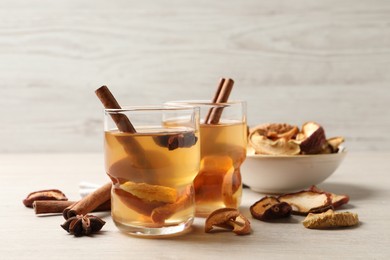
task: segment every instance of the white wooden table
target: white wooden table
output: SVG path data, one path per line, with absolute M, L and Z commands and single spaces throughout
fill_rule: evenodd
M 38 217 L 34 215 L 33 210 L 26 208 L 22 205 L 22 200 L 29 192 L 41 189 L 52 188 L 62 189 L 70 199 L 78 199 L 78 182 L 83 181 L 102 183 L 107 182 L 103 167 L 103 155 L 96 154 L 0 154 L 0 203 L 1 207 L 0 220 L 0 259 L 217 259 L 266 259 L 270 258 L 281 259 L 309 258 L 318 259 L 385 259 L 390 257 L 390 153 L 350 153 L 337 172 L 319 187 L 337 193 L 348 193 L 352 199 L 343 209 L 358 213 L 361 221 L 359 227 L 339 230 L 311 230 L 304 228 L 301 222 L 303 217 L 295 216 L 281 223 L 265 223 L 251 218 L 248 207 L 263 196 L 245 189 L 241 211 L 251 219 L 253 232 L 250 236 L 237 236 L 230 232 L 207 234 L 203 232 L 204 219 L 196 219 L 191 233 L 179 237 L 166 239 L 141 239 L 128 236 L 117 231 L 108 213 L 99 213 L 107 222 L 102 231 L 92 237 L 76 238 L 66 233 L 60 226 L 64 221 L 62 216 Z

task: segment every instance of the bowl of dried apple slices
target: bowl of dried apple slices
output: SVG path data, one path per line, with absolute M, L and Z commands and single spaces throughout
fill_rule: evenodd
M 312 185 L 316 185 L 324 181 L 335 172 L 347 154 L 346 149 L 341 145 L 344 141 L 344 137 L 338 137 L 326 138 L 325 131 L 321 125 L 315 122 L 308 122 L 303 124 L 301 128 L 293 125 L 277 123 L 263 124 L 249 129 L 248 136 L 248 143 L 247 156 L 246 160 L 241 167 L 241 172 L 243 183 L 255 191 L 263 193 L 277 194 L 295 191 L 306 188 Z

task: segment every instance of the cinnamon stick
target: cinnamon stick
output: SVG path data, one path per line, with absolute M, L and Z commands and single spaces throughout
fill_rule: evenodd
M 38 200 L 33 203 L 33 207 L 35 212 L 35 214 L 39 215 L 42 214 L 51 214 L 62 213 L 64 209 L 68 207 L 77 203 L 77 201 L 42 201 Z M 94 210 L 92 210 L 96 212 L 103 211 L 109 211 L 111 208 L 111 201 L 109 200 L 99 206 Z
M 100 100 L 105 108 L 108 109 L 121 109 L 121 107 L 113 95 L 110 91 L 107 86 L 103 86 L 99 88 L 98 88 L 95 92 L 97 96 Z M 136 133 L 136 131 L 134 127 L 127 116 L 122 114 L 110 114 L 113 120 L 117 126 L 120 131 L 125 132 Z
M 88 195 L 76 203 L 64 209 L 63 214 L 64 218 L 67 219 L 74 216 L 79 215 L 84 215 L 91 212 L 97 208 L 97 207 L 106 202 L 110 200 L 112 183 L 110 182 L 109 182 Z
M 213 103 L 225 103 L 227 102 L 234 84 L 234 82 L 232 79 L 228 78 L 229 79 L 221 79 L 215 95 L 213 101 Z M 223 107 L 216 107 L 210 109 L 208 115 L 205 120 L 206 125 L 207 124 L 218 124 L 222 115 Z
M 223 87 L 225 80 L 225 78 L 221 78 L 216 91 L 213 98 L 212 103 L 217 103 L 218 99 L 219 96 Z M 203 122 L 207 123 L 210 119 L 210 117 L 212 113 L 213 109 L 211 109 L 213 108 L 209 109 L 208 113 L 205 118 L 205 121 Z

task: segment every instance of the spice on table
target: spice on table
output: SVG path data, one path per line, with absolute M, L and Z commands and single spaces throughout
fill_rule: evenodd
M 88 195 L 76 203 L 68 207 L 63 211 L 63 215 L 65 219 L 67 219 L 73 217 L 77 215 L 85 215 L 91 212 L 104 203 L 105 203 L 110 200 L 112 183 L 110 182 L 109 182 Z
M 34 201 L 33 206 L 36 215 L 45 214 L 55 214 L 62 213 L 64 209 L 73 205 L 77 203 L 77 201 L 62 201 L 42 200 L 37 200 L 39 201 Z M 95 209 L 93 210 L 94 212 L 103 211 L 109 211 L 111 208 L 111 201 L 109 200 L 99 206 Z
M 104 221 L 98 217 L 91 215 L 77 215 L 66 220 L 64 224 L 60 226 L 69 233 L 77 237 L 79 237 L 85 235 L 89 235 L 94 233 L 99 232 L 106 222 Z

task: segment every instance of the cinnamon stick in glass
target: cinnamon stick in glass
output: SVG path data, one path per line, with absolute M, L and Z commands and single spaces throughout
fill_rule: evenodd
M 223 87 L 225 80 L 225 78 L 221 78 L 216 91 L 213 98 L 212 103 L 217 103 L 218 99 L 219 96 Z M 210 117 L 212 113 L 213 109 L 211 109 L 213 108 L 209 109 L 208 113 L 205 118 L 205 121 L 203 122 L 207 123 L 210 119 Z
M 145 162 L 145 157 L 144 152 L 141 146 L 132 138 L 125 138 L 124 140 L 118 136 L 117 140 L 123 144 L 123 147 L 127 154 L 134 156 L 134 155 L 138 156 L 141 160 L 134 160 L 141 164 Z M 121 107 L 107 86 L 104 85 L 96 90 L 95 93 L 106 109 L 121 109 Z M 117 114 L 110 113 L 110 115 L 117 127 L 119 131 L 129 133 L 136 133 L 136 130 L 127 116 L 119 113 Z
M 110 91 L 107 86 L 103 86 L 99 88 L 95 91 L 95 92 L 97 96 L 100 100 L 105 108 L 108 109 L 121 109 L 121 107 L 113 95 Z M 134 127 L 127 116 L 122 114 L 111 114 L 111 116 L 113 120 L 117 126 L 120 131 L 125 132 L 136 133 L 136 131 Z
M 222 103 L 226 103 L 228 100 L 232 89 L 234 84 L 234 82 L 232 79 L 228 78 L 229 79 L 221 79 L 215 95 L 213 99 L 213 103 L 217 104 Z M 210 109 L 205 121 L 206 124 L 218 124 L 222 115 L 223 107 L 216 107 Z

